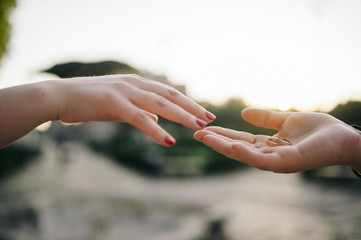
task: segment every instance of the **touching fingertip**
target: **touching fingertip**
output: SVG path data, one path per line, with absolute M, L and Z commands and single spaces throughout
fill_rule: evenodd
M 193 136 L 195 140 L 196 139 L 197 141 L 201 141 L 200 135 L 198 131 L 196 132 L 195 132 Z
M 199 119 L 197 119 L 196 122 L 199 126 L 203 128 L 207 126 L 207 123 Z
M 165 139 L 166 144 L 170 146 L 176 145 L 174 144 L 176 143 L 175 139 L 169 136 L 166 136 Z
M 216 119 L 216 117 L 213 113 L 209 112 L 206 112 L 206 115 L 208 119 L 214 121 L 212 120 Z

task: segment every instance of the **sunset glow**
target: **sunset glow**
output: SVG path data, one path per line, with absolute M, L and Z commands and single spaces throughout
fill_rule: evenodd
M 241 98 L 249 105 L 253 106 L 277 108 L 281 110 L 293 109 L 304 110 L 329 110 L 339 103 L 361 99 L 361 1 L 324 0 L 316 1 L 311 0 L 245 1 L 232 0 L 220 1 L 207 1 L 203 0 L 189 1 L 145 0 L 105 1 L 85 0 L 73 1 L 19 0 L 12 17 L 13 29 L 8 55 L 3 59 L 0 71 L 0 88 L 54 77 L 37 73 L 55 64 L 70 61 L 92 61 L 113 60 L 124 62 L 142 70 L 166 76 L 171 82 L 186 85 L 189 95 L 196 100 L 220 104 L 231 97 Z

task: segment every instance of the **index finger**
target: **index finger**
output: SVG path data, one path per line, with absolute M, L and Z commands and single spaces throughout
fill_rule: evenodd
M 252 134 L 247 132 L 238 131 L 230 129 L 224 128 L 217 126 L 212 126 L 204 129 L 204 131 L 210 131 L 228 138 L 235 140 L 240 140 L 245 141 L 250 143 L 254 143 L 256 139 L 255 140 L 255 135 Z M 200 132 L 202 131 L 197 131 Z
M 287 112 L 279 112 L 265 109 L 251 108 L 247 108 L 242 111 L 242 116 L 244 120 L 254 125 L 267 128 L 277 129 L 277 130 L 281 129 L 284 122 L 287 118 L 289 113 Z

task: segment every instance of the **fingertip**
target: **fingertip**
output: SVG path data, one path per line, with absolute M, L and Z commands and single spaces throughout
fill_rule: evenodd
M 279 112 L 272 110 L 268 109 L 256 108 L 247 108 L 242 111 L 242 116 L 244 120 L 254 125 L 261 127 L 263 127 L 275 129 L 280 129 L 283 123 L 286 119 L 288 114 L 287 112 Z
M 241 115 L 244 120 L 248 122 L 251 115 L 252 115 L 252 110 L 255 108 L 246 107 L 246 108 L 242 110 Z
M 195 132 L 193 136 L 194 136 L 194 140 L 195 138 L 196 140 L 201 142 L 202 140 L 202 132 L 204 131 L 201 130 L 199 130 Z
M 211 132 L 215 132 L 216 130 L 222 128 L 218 126 L 209 126 L 205 128 L 202 130 L 206 130 Z
M 244 118 L 247 118 L 251 113 L 252 115 L 252 112 L 260 110 L 259 108 L 249 107 L 247 107 L 243 109 L 241 115 L 242 113 L 242 117 Z
M 212 135 L 212 132 L 205 130 L 207 129 L 201 129 L 203 130 L 199 130 L 194 133 L 194 138 L 199 141 L 202 142 L 203 142 L 205 137 L 209 135 Z
M 216 139 L 214 135 L 212 134 L 204 134 L 206 135 L 202 136 L 202 142 L 206 145 L 212 147 L 213 145 L 214 138 L 215 139 Z
M 208 111 L 206 113 L 207 118 L 211 121 L 214 121 L 216 118 L 216 116 L 212 113 Z
M 127 122 L 133 125 L 142 132 L 147 135 L 155 141 L 160 144 L 167 147 L 173 146 L 176 144 L 176 140 L 166 131 L 157 123 L 158 118 L 157 115 L 150 113 L 146 111 L 141 111 L 139 112 L 143 115 L 138 115 L 137 121 L 132 120 Z
M 245 107 L 242 111 L 242 112 L 246 111 L 250 109 L 252 109 L 252 107 Z
M 205 121 L 198 119 L 196 119 L 196 122 L 199 127 L 204 128 L 208 125 L 207 124 Z
M 243 109 L 242 112 L 242 117 L 250 108 L 251 107 L 247 107 Z
M 174 146 L 176 143 L 175 139 L 172 137 L 168 135 L 168 137 L 167 135 L 164 139 L 165 144 L 166 142 L 166 146 Z

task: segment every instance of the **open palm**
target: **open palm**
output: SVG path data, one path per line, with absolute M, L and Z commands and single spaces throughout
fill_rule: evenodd
M 272 147 L 267 145 L 267 139 L 271 136 L 261 135 L 254 135 L 250 133 L 232 130 L 219 127 L 209 127 L 195 133 L 195 138 L 216 151 L 229 157 L 260 169 L 286 173 L 295 172 L 321 167 L 342 164 L 351 166 L 354 165 L 356 149 L 360 149 L 360 135 L 351 127 L 339 120 L 327 114 L 319 113 L 279 112 L 264 109 L 246 108 L 242 113 L 243 118 L 252 124 L 263 127 L 279 130 L 279 135 L 292 141 L 293 145 L 284 145 Z

